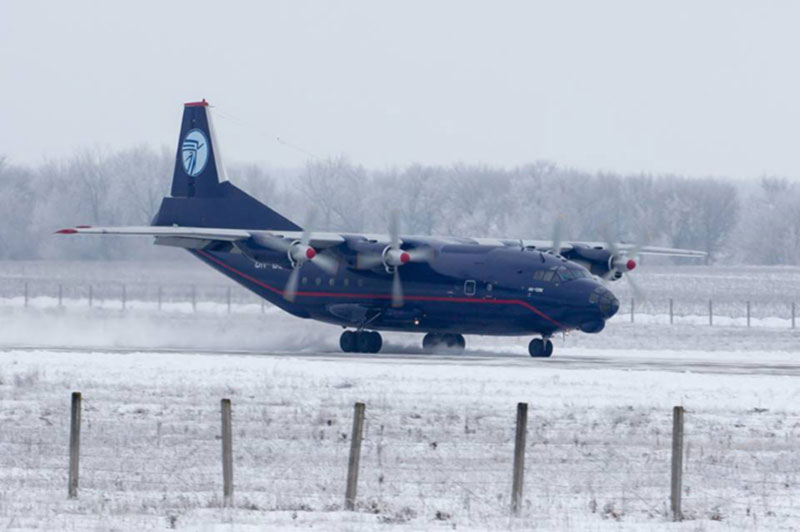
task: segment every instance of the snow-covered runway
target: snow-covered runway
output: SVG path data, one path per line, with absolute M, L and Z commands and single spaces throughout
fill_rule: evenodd
M 725 356 L 711 355 L 707 352 L 643 351 L 621 350 L 623 351 L 574 348 L 548 359 L 531 359 L 523 355 L 476 350 L 470 350 L 460 354 L 437 353 L 429 354 L 410 349 L 399 349 L 384 351 L 379 354 L 359 354 L 328 351 L 261 351 L 241 349 L 227 350 L 220 349 L 208 350 L 200 348 L 160 348 L 129 346 L 106 347 L 78 346 L 59 348 L 41 345 L 0 345 L 0 352 L 49 352 L 67 355 L 89 353 L 144 354 L 155 356 L 164 356 L 178 354 L 204 356 L 250 356 L 306 359 L 331 362 L 355 361 L 370 364 L 416 365 L 421 366 L 445 364 L 454 364 L 470 367 L 530 367 L 538 365 L 543 368 L 584 369 L 618 369 L 628 371 L 654 371 L 752 375 L 800 376 L 800 356 L 783 352 L 758 351 L 735 356 L 731 352 Z
M 416 529 L 504 530 L 508 529 L 599 530 L 792 529 L 800 519 L 800 360 L 798 332 L 784 327 L 734 327 L 612 321 L 602 334 L 557 337 L 552 359 L 531 359 L 526 353 L 527 338 L 469 338 L 465 354 L 421 354 L 418 335 L 386 334 L 386 350 L 379 355 L 342 354 L 336 346 L 340 329 L 290 317 L 271 308 L 250 314 L 154 312 L 150 309 L 0 308 L 0 527 L 55 530 L 118 529 L 254 530 L 316 527 L 327 530 Z M 677 404 L 686 407 L 684 510 L 689 521 L 676 525 L 669 522 L 671 408 Z M 342 511 L 353 402 L 366 402 L 367 416 L 357 513 Z M 523 512 L 519 518 L 508 517 L 516 402 L 530 403 Z M 84 396 L 80 497 L 75 501 L 66 500 L 69 395 L 76 389 Z M 221 508 L 219 400 L 227 396 L 233 403 L 235 508 Z

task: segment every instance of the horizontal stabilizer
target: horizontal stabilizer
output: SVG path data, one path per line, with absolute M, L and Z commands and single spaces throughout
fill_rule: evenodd
M 147 236 L 164 236 L 222 241 L 235 241 L 250 238 L 250 232 L 243 230 L 215 228 L 181 227 L 170 226 L 166 227 L 152 226 L 128 226 L 126 227 L 78 227 L 59 230 L 56 234 L 85 234 Z
M 163 238 L 234 242 L 249 239 L 255 236 L 263 236 L 284 239 L 290 242 L 300 240 L 303 232 L 297 231 L 276 231 L 194 227 L 172 226 L 138 226 L 104 227 L 77 226 L 56 231 L 57 234 L 80 234 L 103 235 L 136 236 L 151 236 L 159 238 Z M 345 239 L 340 235 L 335 233 L 315 233 L 311 238 L 310 245 L 319 249 L 323 249 L 343 243 Z

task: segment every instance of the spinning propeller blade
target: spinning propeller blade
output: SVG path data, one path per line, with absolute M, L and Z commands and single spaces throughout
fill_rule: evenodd
M 283 292 L 283 298 L 290 302 L 294 302 L 297 290 L 298 283 L 300 271 L 300 267 L 297 266 L 293 268 Z
M 404 303 L 402 285 L 399 272 L 399 268 L 395 267 L 393 275 L 392 290 L 392 306 L 396 308 L 398 307 L 402 307 Z
M 284 299 L 291 302 L 295 300 L 301 267 L 308 260 L 330 275 L 335 275 L 339 265 L 339 260 L 329 254 L 320 254 L 310 245 L 312 234 L 311 230 L 315 217 L 314 211 L 310 211 L 303 232 L 299 241 L 291 242 L 275 237 L 264 237 L 258 241 L 268 247 L 282 251 L 287 251 L 290 261 L 294 264 L 283 293 Z
M 621 252 L 611 237 L 608 227 L 604 227 L 603 234 L 607 245 L 612 254 L 612 264 L 621 263 L 625 278 L 631 289 L 633 297 L 636 302 L 642 302 L 646 301 L 646 295 L 633 278 L 630 272 L 637 267 L 637 262 L 635 258 L 641 246 L 638 244 L 634 245 L 634 248 L 628 252 Z
M 560 256 L 561 254 L 561 250 L 563 227 L 564 223 L 563 221 L 563 217 L 559 215 L 556 219 L 553 229 L 553 237 L 551 243 L 551 252 L 553 255 Z
M 435 257 L 435 251 L 429 247 L 420 247 L 408 250 L 404 250 L 401 246 L 401 241 L 399 231 L 399 219 L 397 210 L 391 210 L 388 230 L 391 243 L 383 249 L 381 253 L 362 253 L 358 255 L 356 267 L 360 269 L 371 269 L 382 266 L 393 275 L 391 298 L 393 307 L 401 307 L 404 303 L 402 283 L 399 271 L 400 267 L 411 262 L 430 262 Z

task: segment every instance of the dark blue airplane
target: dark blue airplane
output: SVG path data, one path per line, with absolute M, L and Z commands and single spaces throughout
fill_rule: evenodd
M 226 179 L 207 101 L 185 103 L 170 197 L 165 197 L 150 227 L 78 227 L 57 231 L 62 234 L 154 235 L 156 244 L 180 247 L 236 282 L 293 315 L 339 325 L 346 329 L 339 339 L 344 352 L 377 353 L 383 344 L 378 330 L 426 333 L 422 341 L 424 349 L 464 350 L 464 334 L 517 336 L 536 335 L 528 346 L 531 357 L 549 357 L 553 352 L 552 334 L 575 330 L 598 334 L 619 308 L 618 300 L 601 281 L 616 280 L 635 268 L 637 254 L 703 257 L 703 252 L 594 242 L 561 242 L 558 234 L 550 241 L 415 236 L 400 236 L 396 217 L 392 217 L 388 235 L 318 233 L 305 230 L 233 185 Z

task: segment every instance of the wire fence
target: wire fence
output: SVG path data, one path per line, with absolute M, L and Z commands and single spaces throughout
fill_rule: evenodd
M 83 402 L 80 441 L 80 485 L 77 506 L 66 503 L 70 425 L 68 405 L 41 405 L 41 410 L 26 412 L 30 420 L 0 434 L 0 471 L 5 513 L 27 503 L 31 510 L 91 515 L 99 509 L 112 515 L 143 514 L 157 520 L 178 518 L 189 510 L 224 506 L 219 402 L 211 399 L 203 404 L 187 401 L 161 405 L 121 403 L 108 398 L 87 396 Z M 458 413 L 426 405 L 410 411 L 381 402 L 367 405 L 355 510 L 377 514 L 386 522 L 401 522 L 420 516 L 441 520 L 481 521 L 509 515 L 515 440 L 515 411 Z M 569 413 L 532 408 L 528 423 L 521 517 L 536 519 L 559 514 L 593 516 L 599 519 L 671 520 L 670 497 L 673 426 L 670 411 L 610 407 Z M 755 408 L 748 411 L 686 410 L 682 478 L 683 518 L 745 523 L 771 517 L 800 520 L 800 455 L 795 451 L 800 431 L 800 416 Z M 233 403 L 232 428 L 234 507 L 274 511 L 334 511 L 343 509 L 351 440 L 351 411 L 338 405 L 305 406 L 243 399 Z M 13 405 L 3 404 L 4 417 Z
M 112 283 L 106 282 L 74 284 L 38 280 L 32 281 L 15 280 L 0 284 L 0 305 L 39 308 L 95 308 L 121 310 L 157 310 L 165 312 L 203 312 L 254 313 L 263 312 L 272 305 L 239 285 L 187 284 Z M 731 295 L 726 296 L 718 295 L 713 298 L 636 300 L 623 298 L 618 314 L 614 319 L 634 322 L 668 324 L 703 324 L 713 326 L 771 327 L 797 328 L 797 304 L 791 300 L 754 297 L 749 299 Z

